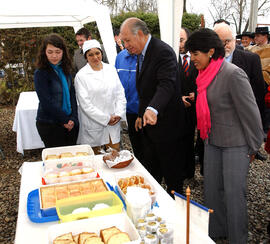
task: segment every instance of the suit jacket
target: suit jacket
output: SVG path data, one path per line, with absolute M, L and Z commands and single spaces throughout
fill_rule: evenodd
M 263 77 L 261 63 L 260 58 L 258 55 L 248 51 L 242 51 L 238 49 L 235 49 L 233 53 L 232 63 L 239 67 L 245 71 L 249 79 L 258 106 L 260 111 L 261 116 L 262 120 L 264 116 L 264 111 L 265 105 L 264 101 L 265 91 L 265 82 Z
M 175 53 L 171 47 L 162 41 L 153 37 L 152 37 L 149 43 L 140 72 L 139 72 L 137 67 L 136 79 L 136 83 L 139 99 L 139 117 L 143 117 L 144 112 L 148 106 L 155 108 L 158 112 L 157 124 L 153 126 L 148 125 L 144 128 L 144 132 L 150 137 L 153 142 L 159 142 L 170 141 L 182 136 L 184 123 L 184 106 L 181 97 L 181 89 L 179 79 L 178 65 Z
M 188 72 L 189 74 L 190 75 L 186 76 L 184 71 L 183 68 L 181 56 L 179 54 L 179 70 L 181 86 L 181 91 L 183 96 L 188 96 L 190 92 L 194 92 L 195 94 L 195 99 L 196 97 L 197 91 L 196 80 L 198 73 L 198 72 L 194 65 L 192 61 L 190 61 Z M 192 130 L 194 130 L 194 126 L 196 125 L 196 103 L 195 100 L 192 104 L 191 102 L 191 107 L 189 107 L 185 108 L 186 120 L 186 128 Z
M 232 64 L 224 61 L 219 71 L 214 79 L 207 89 L 207 99 L 211 117 L 211 130 L 209 136 L 209 144 L 215 145 L 221 147 L 233 147 L 247 145 L 249 146 L 249 152 L 252 154 L 256 152 L 260 147 L 263 141 L 263 133 L 261 120 L 257 104 L 246 74 L 243 70 Z

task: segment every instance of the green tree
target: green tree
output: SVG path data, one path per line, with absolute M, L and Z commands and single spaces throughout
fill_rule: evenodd
M 112 20 L 112 25 L 117 28 L 120 28 L 121 25 L 125 19 L 132 17 L 136 17 L 146 22 L 147 25 L 152 35 L 158 38 L 160 38 L 160 34 L 159 25 L 158 15 L 153 13 L 137 12 L 128 12 L 126 13 L 122 12 L 122 13 L 114 17 L 112 17 L 111 22 Z
M 199 29 L 201 22 L 201 15 L 192 14 L 184 12 L 183 14 L 182 21 L 182 26 L 187 28 L 192 31 Z

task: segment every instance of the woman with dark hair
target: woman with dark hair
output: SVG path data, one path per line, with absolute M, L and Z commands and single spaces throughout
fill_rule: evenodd
M 260 147 L 263 141 L 263 131 L 261 125 L 260 115 L 247 75 L 243 70 L 232 64 L 224 60 L 224 45 L 215 32 L 209 29 L 200 29 L 192 34 L 186 43 L 186 47 L 189 51 L 191 55 L 191 59 L 198 70 L 199 74 L 196 80 L 198 94 L 196 103 L 197 123 L 197 127 L 205 144 L 204 167 L 204 184 L 205 204 L 210 208 L 214 209 L 214 213 L 210 215 L 209 234 L 213 239 L 228 237 L 230 244 L 247 244 L 248 234 L 248 220 L 246 198 L 246 181 L 250 162 L 254 159 L 254 156 Z
M 74 87 L 72 83 L 72 75 L 71 77 L 72 66 L 71 62 L 64 39 L 60 36 L 56 34 L 49 34 L 43 41 L 38 55 L 36 64 L 37 68 L 34 75 L 35 88 L 39 99 L 39 104 L 36 121 L 37 120 L 36 124 L 38 132 L 46 148 L 51 147 L 74 145 L 77 139 L 79 125 L 77 111 L 77 106 Z
M 102 146 L 110 147 L 117 150 L 120 150 L 120 120 L 125 119 L 126 107 L 126 102 L 124 89 L 120 81 L 116 70 L 114 66 L 102 62 L 102 53 L 100 43 L 96 40 L 89 40 L 84 42 L 83 47 L 83 51 L 84 55 L 87 60 L 87 64 L 77 73 L 75 79 L 76 95 L 79 105 L 79 110 L 80 130 L 78 138 L 78 144 L 90 144 L 96 154 L 99 154 Z

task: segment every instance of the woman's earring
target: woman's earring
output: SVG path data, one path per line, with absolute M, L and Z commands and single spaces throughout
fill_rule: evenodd
M 209 57 L 210 58 L 212 58 L 211 54 Z

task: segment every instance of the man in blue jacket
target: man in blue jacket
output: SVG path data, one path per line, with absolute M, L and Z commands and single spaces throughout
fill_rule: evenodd
M 139 129 L 138 133 L 135 129 L 135 122 L 138 116 L 138 109 L 139 103 L 138 96 L 136 88 L 136 71 L 137 55 L 132 55 L 125 49 L 117 54 L 115 65 L 120 79 L 123 86 L 125 90 L 125 94 L 127 102 L 126 114 L 128 126 L 128 132 L 131 143 L 135 157 L 141 162 L 143 160 L 142 156 L 141 143 L 142 145 L 141 138 L 141 132 Z

